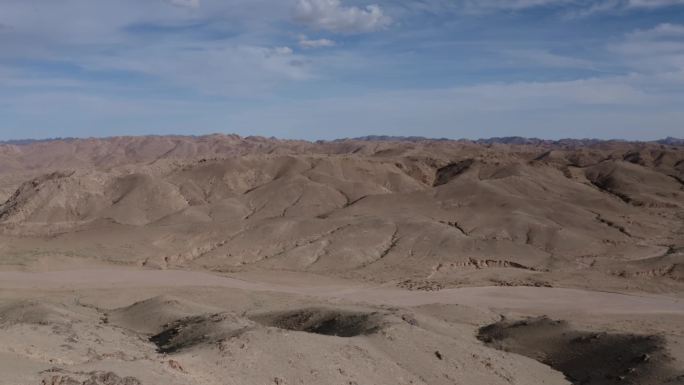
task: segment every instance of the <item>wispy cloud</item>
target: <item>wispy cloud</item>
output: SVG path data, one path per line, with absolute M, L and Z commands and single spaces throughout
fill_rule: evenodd
M 536 8 L 556 8 L 562 14 L 569 18 L 589 16 L 609 12 L 620 12 L 650 9 L 654 9 L 684 5 L 684 0 L 602 0 L 598 1 L 590 0 L 424 0 L 405 5 L 407 7 L 418 10 L 437 12 L 450 9 L 474 13 L 480 13 L 506 11 L 523 11 Z
M 684 5 L 684 0 L 628 0 L 626 5 L 630 7 L 643 8 L 652 8 L 665 7 L 679 5 Z
M 462 2 L 466 8 L 473 9 L 518 9 L 516 10 L 547 6 L 571 3 L 574 0 L 466 0 Z
M 587 4 L 580 4 L 570 9 L 565 15 L 571 18 L 586 17 L 609 13 L 621 12 L 621 13 L 633 11 L 654 10 L 660 8 L 679 6 L 684 5 L 684 0 L 605 0 L 597 2 L 590 2 Z
M 629 39 L 644 40 L 649 40 L 659 38 L 680 38 L 684 37 L 684 24 L 680 24 L 662 23 L 650 29 L 642 30 L 637 30 L 628 34 L 627 36 Z
M 87 69 L 96 71 L 117 70 L 143 74 L 152 79 L 156 79 L 166 84 L 181 86 L 205 94 L 250 98 L 265 93 L 284 82 L 308 80 L 314 76 L 310 63 L 287 46 L 267 47 L 252 45 L 228 45 L 217 42 L 205 42 L 207 43 L 188 45 L 186 49 L 168 48 L 168 44 L 128 52 L 122 58 L 98 54 L 84 57 L 80 63 Z
M 201 1 L 199 0 L 169 0 L 171 4 L 183 7 L 196 8 L 200 7 Z
M 368 5 L 364 8 L 352 6 L 343 6 L 340 0 L 298 0 L 295 10 L 295 20 L 314 29 L 325 30 L 337 33 L 347 33 L 351 34 L 372 32 L 381 29 L 386 28 L 392 22 L 391 18 L 385 15 L 381 7 L 377 5 Z
M 677 106 L 684 101 L 684 91 L 676 94 L 653 91 L 648 85 L 653 86 L 652 79 L 639 76 L 617 76 L 608 78 L 595 78 L 573 81 L 494 83 L 439 89 L 382 91 L 350 96 L 332 96 L 315 100 L 299 101 L 243 111 L 233 116 L 232 127 L 245 127 L 256 121 L 268 122 L 261 124 L 279 128 L 283 136 L 295 137 L 332 138 L 342 135 L 355 136 L 367 134 L 370 126 L 373 132 L 409 135 L 419 132 L 438 137 L 479 137 L 523 134 L 541 137 L 584 137 L 650 139 L 666 136 L 681 127 L 675 119 L 684 119 L 684 112 Z M 317 131 L 318 126 L 326 129 Z
M 332 40 L 324 38 L 318 39 L 310 39 L 305 35 L 299 35 L 299 46 L 306 49 L 320 48 L 333 47 L 336 45 L 336 42 Z
M 610 51 L 620 55 L 627 65 L 638 70 L 652 73 L 675 72 L 684 73 L 684 25 L 664 23 L 649 29 L 637 30 L 627 34 L 624 40 L 609 47 Z
M 515 63 L 528 68 L 538 67 L 557 68 L 564 68 L 585 69 L 589 70 L 597 68 L 596 64 L 590 60 L 553 53 L 545 50 L 533 49 L 518 49 L 514 50 L 504 50 L 500 52 Z

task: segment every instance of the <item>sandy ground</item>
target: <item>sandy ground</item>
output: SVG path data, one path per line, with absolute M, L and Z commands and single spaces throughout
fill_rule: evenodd
M 547 311 L 589 312 L 598 314 L 615 313 L 631 314 L 636 310 L 640 313 L 661 313 L 684 314 L 684 300 L 660 295 L 644 294 L 637 295 L 561 288 L 513 287 L 476 287 L 449 289 L 432 292 L 404 290 L 392 287 L 372 286 L 352 281 L 302 274 L 262 273 L 257 277 L 228 277 L 201 272 L 174 270 L 99 269 L 95 270 L 75 270 L 40 272 L 29 272 L 7 271 L 0 272 L 0 289 L 56 290 L 70 290 L 178 287 L 215 287 L 253 291 L 270 292 L 315 297 L 319 299 L 355 302 L 372 305 L 413 306 L 432 304 L 456 304 L 498 309 L 525 310 L 543 309 Z
M 608 334 L 594 350 L 590 344 L 580 354 L 590 356 L 599 350 L 622 351 L 627 346 L 635 357 L 653 357 L 654 362 L 617 367 L 616 382 L 634 384 L 681 384 L 684 359 L 684 301 L 678 298 L 649 294 L 627 294 L 571 289 L 534 287 L 472 287 L 423 292 L 304 273 L 255 272 L 230 276 L 183 270 L 147 270 L 113 267 L 102 267 L 52 271 L 0 271 L 0 358 L 1 384 L 115 384 L 368 384 L 575 384 L 567 373 L 586 375 L 598 368 L 568 364 L 560 368 L 543 365 L 545 354 L 555 354 L 556 361 L 575 356 L 574 343 L 560 338 L 570 333 L 581 337 Z M 521 319 L 530 330 L 522 334 L 505 334 L 500 342 L 485 343 L 477 339 L 480 328 Z M 557 332 L 546 324 L 523 320 L 541 316 L 564 324 Z M 589 361 L 609 371 L 612 367 L 598 357 Z M 544 343 L 523 336 L 547 335 Z M 543 350 L 551 346 L 559 346 L 556 351 Z

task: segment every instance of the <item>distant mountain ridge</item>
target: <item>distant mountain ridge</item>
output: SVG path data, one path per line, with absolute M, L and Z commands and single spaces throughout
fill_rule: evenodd
M 684 138 L 668 137 L 650 141 L 640 141 L 620 139 L 566 138 L 556 140 L 517 136 L 483 138 L 477 139 L 452 139 L 443 137 L 438 138 L 415 136 L 371 135 L 358 137 L 310 141 L 302 139 L 295 140 L 316 143 L 325 143 L 351 141 L 378 142 L 418 142 L 429 141 L 446 142 L 450 141 L 459 142 L 469 142 L 486 145 L 497 144 L 528 145 L 567 145 L 578 146 L 595 145 L 601 143 L 619 142 L 626 143 L 653 143 L 676 146 L 684 146 Z M 87 138 L 69 137 L 62 137 L 35 139 L 17 139 L 0 141 L 0 145 L 18 145 L 18 146 L 61 141 L 68 142 L 82 140 L 106 140 L 118 137 L 91 137 Z M 156 137 L 160 138 L 167 137 L 171 138 L 175 137 L 200 138 L 224 134 L 210 134 L 206 135 L 142 135 L 136 137 Z M 230 136 L 241 137 L 234 134 L 225 134 Z M 267 139 L 277 140 L 274 136 Z M 244 138 L 254 138 L 257 136 L 249 136 Z
M 12 140 L 0 141 L 0 144 L 9 145 L 28 145 L 32 144 L 49 142 L 58 141 L 70 141 L 77 140 L 80 138 L 68 137 L 63 138 L 61 137 L 55 137 L 57 138 L 34 139 L 18 139 Z
M 684 145 L 684 139 L 672 137 L 650 141 L 639 141 L 620 139 L 606 139 L 584 138 L 579 139 L 571 138 L 565 138 L 556 140 L 517 136 L 484 138 L 471 140 L 467 139 L 434 138 L 419 136 L 400 136 L 378 135 L 370 135 L 366 136 L 344 139 L 339 139 L 335 141 L 353 140 L 360 141 L 379 141 L 402 142 L 441 141 L 455 141 L 470 142 L 487 145 L 496 144 L 527 145 L 569 145 L 578 146 L 595 145 L 601 143 L 609 143 L 613 142 L 628 143 L 656 143 L 666 145 L 674 145 L 679 146 Z
M 667 137 L 667 138 L 656 141 L 660 144 L 670 145 L 683 146 L 684 144 L 684 139 L 680 138 L 671 137 Z

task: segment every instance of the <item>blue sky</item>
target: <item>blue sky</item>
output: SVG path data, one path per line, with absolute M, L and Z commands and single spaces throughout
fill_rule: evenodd
M 204 134 L 217 132 L 311 139 L 326 139 L 376 134 L 469 138 L 516 135 L 549 138 L 580 137 L 642 139 L 684 135 L 684 0 L 119 0 L 0 0 L 0 139 L 161 134 Z

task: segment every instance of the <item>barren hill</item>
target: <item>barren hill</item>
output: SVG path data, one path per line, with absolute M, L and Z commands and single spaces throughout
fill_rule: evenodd
M 367 279 L 423 289 L 486 283 L 499 285 L 640 286 L 661 290 L 684 284 L 684 147 L 659 143 L 493 140 L 478 142 L 374 137 L 326 142 L 285 141 L 263 138 L 216 135 L 201 137 L 127 137 L 104 139 L 74 139 L 0 145 L 0 187 L 7 200 L 0 207 L 1 249 L 14 257 L 9 263 L 49 263 L 50 258 L 73 257 L 158 268 L 189 267 L 221 271 L 260 269 L 306 271 Z
M 389 384 L 419 385 L 486 384 L 587 384 L 682 385 L 684 378 L 684 149 L 675 142 L 645 143 L 501 138 L 475 142 L 388 137 L 372 137 L 324 142 L 286 141 L 263 138 L 216 135 L 204 137 L 128 137 L 104 139 L 68 139 L 0 144 L 0 318 L 0 384 L 60 385 Z

